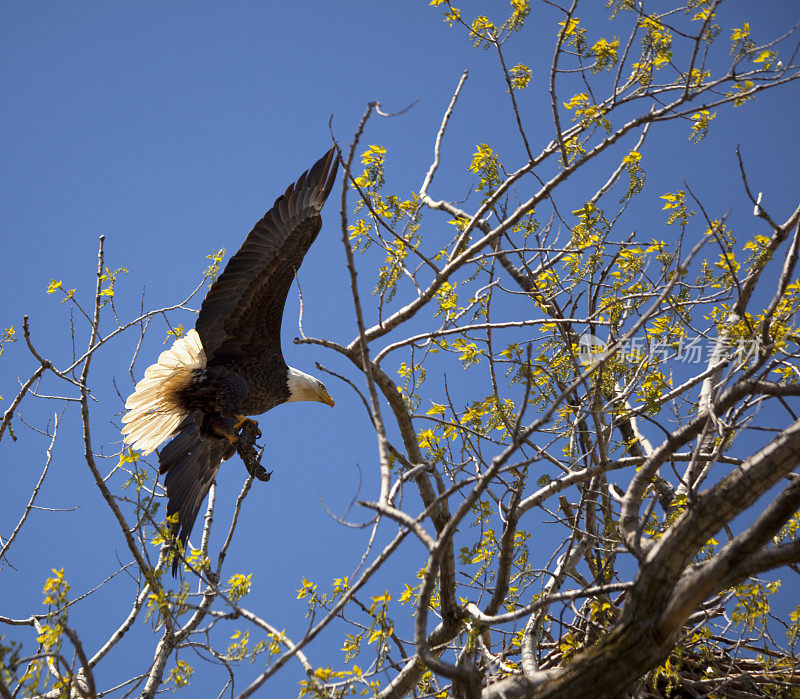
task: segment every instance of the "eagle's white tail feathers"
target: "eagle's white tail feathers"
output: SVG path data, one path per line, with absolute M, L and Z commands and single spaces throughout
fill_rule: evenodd
M 127 400 L 125 406 L 128 411 L 121 421 L 126 424 L 122 430 L 125 443 L 147 455 L 172 435 L 187 413 L 176 401 L 176 393 L 187 385 L 194 370 L 205 367 L 206 357 L 198 334 L 193 328 L 184 336 L 176 340 L 170 349 L 160 355 L 157 363 L 150 366 Z

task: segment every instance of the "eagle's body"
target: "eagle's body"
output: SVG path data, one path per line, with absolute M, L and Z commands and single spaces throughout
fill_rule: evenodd
M 123 417 L 125 442 L 147 454 L 172 436 L 172 440 L 159 452 L 160 473 L 166 473 L 165 484 L 169 498 L 167 515 L 178 513 L 180 539 L 185 545 L 201 504 L 221 464 L 235 453 L 237 430 L 247 415 L 259 415 L 282 403 L 295 400 L 312 400 L 334 405 L 322 382 L 285 364 L 280 345 L 280 326 L 286 297 L 303 258 L 321 228 L 320 211 L 332 187 L 337 167 L 336 152 L 333 148 L 277 200 L 272 208 L 256 225 L 218 279 L 212 285 L 202 305 L 195 328 L 174 343 L 171 349 L 161 354 L 157 363 L 148 368 L 125 405 L 129 412 Z

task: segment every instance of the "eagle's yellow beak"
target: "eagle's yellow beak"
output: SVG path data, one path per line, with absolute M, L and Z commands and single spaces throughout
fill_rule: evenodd
M 335 403 L 333 399 L 329 394 L 324 386 L 319 389 L 319 402 L 325 403 L 327 405 L 334 408 Z

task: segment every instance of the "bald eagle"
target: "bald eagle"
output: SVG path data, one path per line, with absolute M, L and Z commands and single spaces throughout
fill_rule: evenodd
M 280 335 L 282 315 L 289 288 L 304 257 L 322 227 L 321 210 L 330 192 L 339 166 L 334 147 L 280 196 L 270 210 L 255 226 L 217 280 L 211 286 L 203 302 L 194 329 L 175 341 L 146 372 L 126 402 L 123 430 L 124 441 L 147 456 L 169 437 L 173 439 L 159 452 L 159 472 L 166 475 L 165 482 L 168 498 L 167 516 L 178 514 L 178 537 L 185 546 L 200 507 L 222 462 L 235 454 L 239 428 L 250 418 L 288 401 L 317 401 L 333 407 L 334 402 L 321 381 L 286 364 L 281 350 Z M 178 561 L 176 556 L 172 573 L 176 574 Z

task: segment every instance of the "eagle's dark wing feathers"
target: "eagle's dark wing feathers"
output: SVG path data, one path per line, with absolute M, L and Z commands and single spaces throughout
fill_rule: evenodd
M 165 484 L 168 495 L 167 517 L 177 512 L 179 525 L 177 536 L 185 546 L 202 503 L 218 471 L 222 461 L 230 458 L 236 450 L 224 439 L 203 438 L 198 434 L 197 422 L 203 417 L 196 412 L 187 416 L 178 428 L 176 436 L 159 453 L 159 473 L 166 473 Z M 177 556 L 173 562 L 173 575 L 175 575 L 180 560 Z
M 336 151 L 334 147 L 278 198 L 270 211 L 255 225 L 242 246 L 210 289 L 202 305 L 196 326 L 209 363 L 216 357 L 255 356 L 271 351 L 280 355 L 280 326 L 286 298 L 295 274 L 321 227 L 320 211 L 332 187 L 338 166 Z

